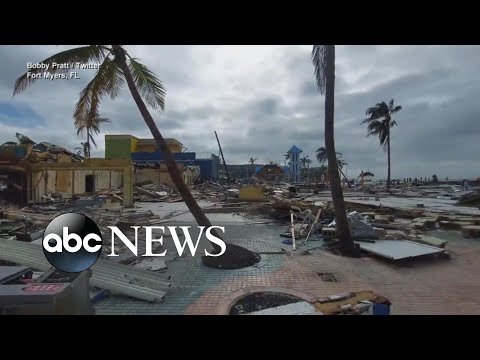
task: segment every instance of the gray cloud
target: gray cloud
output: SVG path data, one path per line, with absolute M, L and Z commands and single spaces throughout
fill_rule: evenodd
M 166 112 L 150 111 L 164 137 L 177 137 L 190 151 L 219 153 L 214 131 L 218 133 L 227 162 L 233 164 L 246 163 L 250 157 L 259 158 L 258 162 L 283 161 L 283 154 L 294 144 L 302 149 L 315 162 L 315 150 L 324 144 L 324 97 L 317 91 L 310 56 L 311 46 L 127 46 L 133 56 L 138 58 L 161 78 L 167 90 Z M 336 71 L 336 86 L 335 139 L 337 150 L 342 152 L 348 163 L 348 172 L 351 177 L 363 170 L 370 170 L 382 179 L 386 174 L 386 155 L 375 137 L 366 137 L 365 126 L 360 125 L 366 109 L 378 102 L 393 99 L 404 109 L 396 115 L 398 126 L 392 132 L 392 176 L 401 178 L 436 174 L 440 177 L 478 177 L 479 162 L 480 106 L 477 95 L 480 91 L 480 78 L 476 76 L 480 54 L 480 46 L 343 46 L 337 46 Z M 12 98 L 13 84 L 16 78 L 26 71 L 25 63 L 39 61 L 67 47 L 61 46 L 0 46 L 0 126 L 0 142 L 14 139 L 16 131 L 23 133 L 38 141 L 50 141 L 73 149 L 83 140 L 75 135 L 72 114 L 79 93 L 93 75 L 94 71 L 82 71 L 80 80 L 64 81 L 39 81 L 24 93 Z M 100 114 L 111 119 L 113 123 L 104 125 L 94 155 L 103 156 L 104 146 L 103 135 L 109 133 L 129 133 L 139 137 L 150 137 L 149 132 L 126 87 L 116 100 L 104 99 Z M 33 119 L 28 124 L 28 111 L 18 122 L 1 104 L 7 104 L 9 108 L 28 109 L 45 123 Z

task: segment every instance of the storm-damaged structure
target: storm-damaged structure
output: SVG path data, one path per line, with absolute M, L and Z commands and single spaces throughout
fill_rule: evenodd
M 0 145 L 0 199 L 18 205 L 25 205 L 29 203 L 44 202 L 48 199 L 55 198 L 72 198 L 79 194 L 92 193 L 98 191 L 124 186 L 124 205 L 129 206 L 133 205 L 132 192 L 132 186 L 133 168 L 130 160 L 85 159 L 80 155 L 57 145 L 46 142 L 36 143 L 29 140 L 20 143 L 8 142 Z

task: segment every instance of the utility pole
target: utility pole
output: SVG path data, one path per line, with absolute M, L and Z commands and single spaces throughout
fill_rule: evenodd
M 226 163 L 224 157 L 223 153 L 219 140 L 218 136 L 216 131 L 214 131 L 217 141 L 219 148 L 223 163 L 227 179 L 227 183 L 230 183 L 230 177 Z

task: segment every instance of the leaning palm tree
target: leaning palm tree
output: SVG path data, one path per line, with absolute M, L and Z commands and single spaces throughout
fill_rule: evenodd
M 342 158 L 343 154 L 339 152 L 336 152 L 337 166 L 340 173 L 348 183 L 348 179 L 344 173 L 343 168 L 349 164 Z M 327 157 L 327 152 L 325 147 L 321 147 L 316 150 L 316 154 L 317 160 L 320 164 L 324 165 L 328 162 Z
M 367 136 L 375 135 L 379 137 L 380 145 L 387 150 L 388 165 L 387 186 L 387 192 L 390 192 L 391 169 L 390 148 L 391 128 L 398 124 L 392 119 L 392 115 L 402 110 L 402 106 L 394 106 L 394 99 L 391 99 L 388 105 L 384 102 L 378 103 L 373 107 L 367 109 L 366 114 L 368 117 L 362 121 L 362 124 L 368 124 L 367 129 Z
M 84 151 L 84 157 L 89 158 L 91 155 L 91 147 L 92 143 L 97 149 L 97 145 L 93 136 L 94 134 L 97 135 L 100 133 L 100 125 L 103 123 L 110 123 L 110 119 L 97 117 L 95 115 L 91 116 L 79 114 L 78 116 L 74 116 L 75 120 L 75 126 L 77 129 L 77 135 L 83 135 L 84 132 L 86 132 L 86 141 L 84 146 L 86 151 Z
M 338 165 L 335 148 L 334 135 L 334 104 L 335 82 L 335 45 L 314 45 L 312 51 L 312 60 L 315 70 L 316 82 L 320 93 L 325 95 L 325 141 L 326 155 L 328 162 L 328 168 L 331 184 L 331 194 L 336 216 L 336 221 L 337 233 L 340 241 L 342 254 L 354 256 L 357 255 L 355 246 L 351 236 L 346 213 L 346 208 L 338 169 Z
M 173 182 L 199 226 L 211 227 L 212 225 L 188 189 L 176 164 L 174 157 L 148 109 L 147 105 L 156 110 L 164 110 L 165 102 L 165 89 L 162 83 L 151 70 L 130 55 L 122 45 L 89 45 L 63 51 L 44 60 L 40 63 L 50 65 L 54 63 L 69 64 L 70 68 L 77 67 L 79 63 L 84 64 L 98 63 L 99 67 L 94 77 L 81 92 L 74 113 L 75 121 L 81 121 L 85 118 L 99 118 L 99 105 L 104 96 L 108 96 L 112 99 L 116 98 L 125 82 L 144 120 L 165 157 L 167 168 Z M 230 257 L 227 253 L 251 259 L 258 258 L 255 254 L 243 248 L 233 245 L 228 245 L 226 251 L 222 256 L 212 258 L 218 260 L 225 259 L 225 263 Z M 17 79 L 14 88 L 14 95 L 22 92 L 36 81 L 36 76 L 29 76 L 25 73 Z M 50 73 L 67 73 L 71 70 L 50 66 Z M 31 74 L 41 73 L 43 69 L 30 69 Z M 221 250 L 218 245 L 212 244 L 217 255 Z M 218 233 L 211 231 L 218 237 Z

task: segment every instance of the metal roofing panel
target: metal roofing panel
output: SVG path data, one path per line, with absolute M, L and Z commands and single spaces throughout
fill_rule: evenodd
M 446 251 L 443 249 L 406 240 L 375 240 L 375 243 L 357 242 L 362 250 L 393 260 L 397 260 L 442 252 Z

